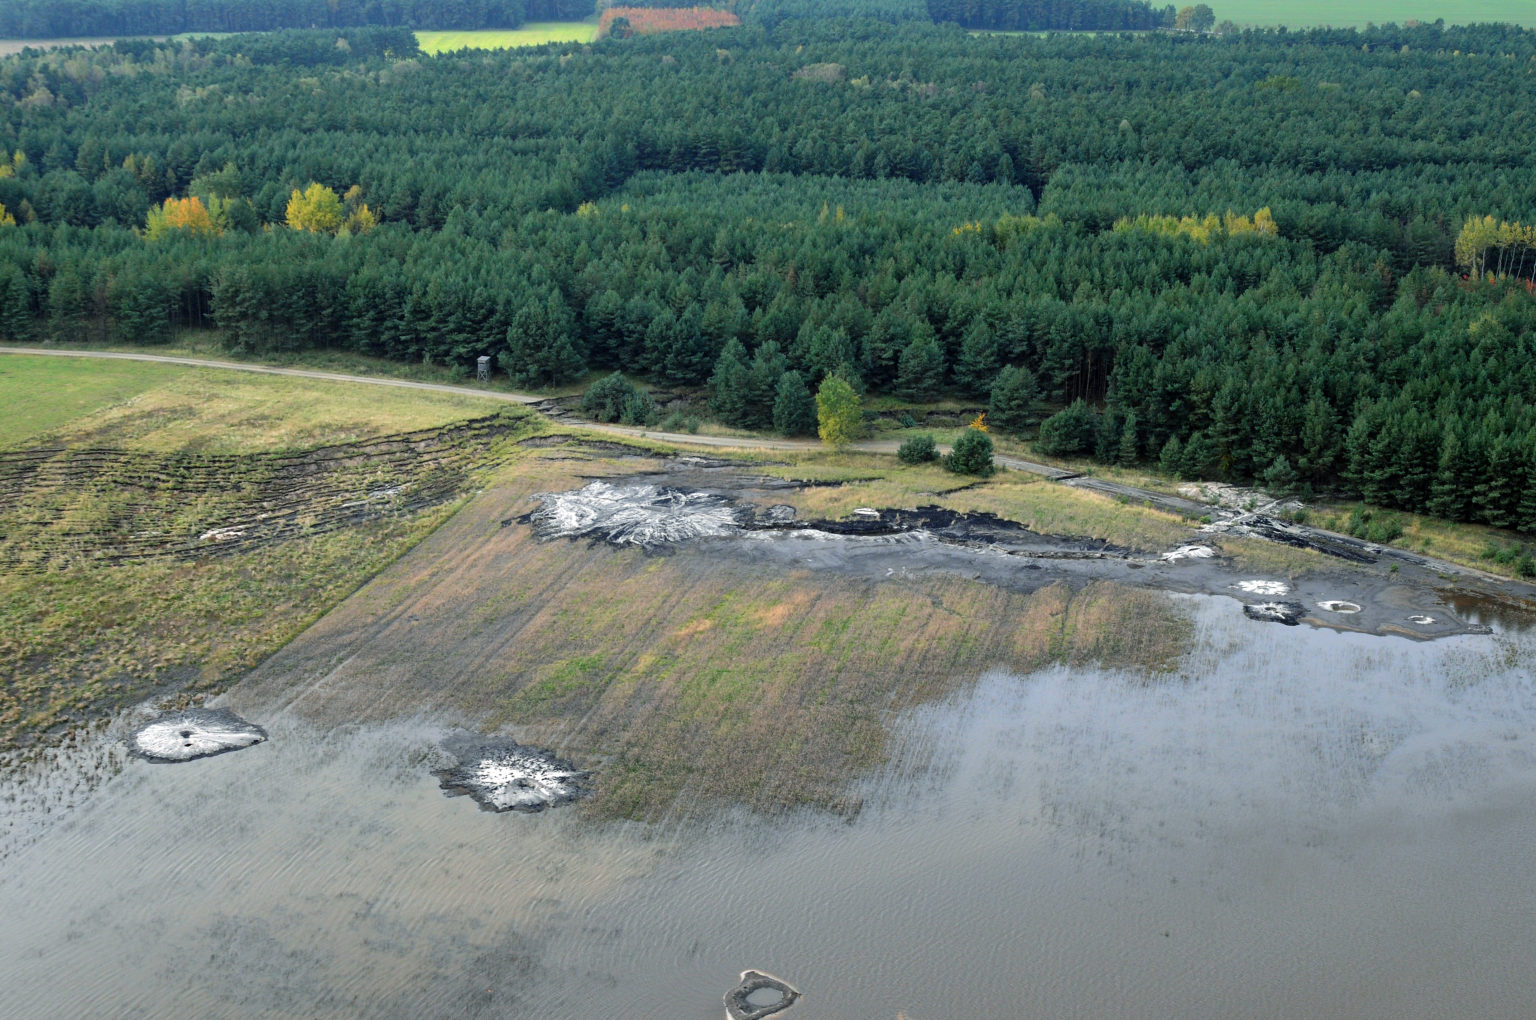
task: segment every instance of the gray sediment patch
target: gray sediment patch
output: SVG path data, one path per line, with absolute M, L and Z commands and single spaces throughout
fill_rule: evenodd
M 1251 619 L 1267 622 L 1276 622 L 1289 626 L 1297 626 L 1305 612 L 1305 607 L 1299 603 L 1274 601 L 1270 602 L 1245 604 L 1243 608 L 1244 614 Z
M 129 739 L 129 747 L 134 755 L 148 761 L 160 763 L 183 762 L 242 749 L 267 740 L 267 734 L 262 728 L 247 721 L 230 711 L 221 709 L 188 709 L 159 717 L 136 730 Z
M 764 1020 L 789 1008 L 801 997 L 801 993 L 786 982 L 770 974 L 755 970 L 741 972 L 739 984 L 726 994 L 724 1000 L 727 1020 Z
M 575 801 L 591 793 L 587 783 L 590 773 L 547 750 L 521 745 L 512 741 L 466 736 L 448 738 L 441 746 L 458 762 L 452 767 L 437 773 L 443 790 L 450 796 L 468 795 L 485 810 L 535 812 Z
M 527 517 L 541 538 L 592 538 L 619 546 L 630 545 L 653 548 L 705 538 L 726 536 L 739 531 L 751 511 L 713 493 L 643 483 L 621 485 L 596 480 L 577 490 L 537 494 L 541 505 Z

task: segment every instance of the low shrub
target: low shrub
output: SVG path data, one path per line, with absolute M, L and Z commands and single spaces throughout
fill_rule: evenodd
M 935 461 L 939 456 L 935 439 L 931 434 L 923 433 L 906 439 L 900 446 L 897 454 L 900 461 L 906 464 L 920 464 Z

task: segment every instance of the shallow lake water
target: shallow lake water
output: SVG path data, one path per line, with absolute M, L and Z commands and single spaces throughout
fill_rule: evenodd
M 806 995 L 784 1018 L 1151 1016 L 1528 1016 L 1536 989 L 1529 947 L 1536 936 L 1536 710 L 1532 635 L 1510 631 L 1426 643 L 1248 621 L 1230 598 L 1184 597 L 1196 621 L 1195 650 L 1169 675 L 1087 669 L 985 675 L 962 695 L 893 720 L 901 753 L 888 769 L 857 783 L 864 807 L 852 821 L 811 812 L 767 819 L 734 812 L 655 825 L 594 823 L 570 807 L 533 815 L 491 813 L 441 793 L 430 767 L 446 726 L 427 719 L 321 733 L 288 717 L 259 718 L 271 740 L 246 750 L 176 766 L 111 759 L 122 770 L 91 793 L 57 798 L 43 815 L 37 797 L 8 801 L 10 850 L 0 867 L 0 1014 L 32 1016 L 719 1018 L 722 996 L 748 967 L 783 976 Z

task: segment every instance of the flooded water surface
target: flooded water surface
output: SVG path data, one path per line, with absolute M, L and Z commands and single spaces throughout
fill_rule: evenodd
M 1536 932 L 1536 699 L 1529 634 L 1508 632 L 1424 642 L 1248 621 L 1227 598 L 1187 597 L 1196 621 L 1195 649 L 1171 674 L 1055 669 L 1029 676 L 988 673 L 958 696 L 893 719 L 900 755 L 858 786 L 863 808 L 852 820 L 811 812 L 765 818 L 732 812 L 661 824 L 596 823 L 577 805 L 536 814 L 483 812 L 468 798 L 445 797 L 434 774 L 449 725 L 430 719 L 322 732 L 289 716 L 258 717 L 271 739 L 233 753 L 171 766 L 113 757 L 121 772 L 71 805 L 11 799 L 10 849 L 0 873 L 0 987 L 10 1016 L 719 1018 L 724 994 L 749 967 L 781 976 L 805 994 L 784 1018 L 1151 1016 L 1528 1016 L 1536 991 L 1529 949 Z

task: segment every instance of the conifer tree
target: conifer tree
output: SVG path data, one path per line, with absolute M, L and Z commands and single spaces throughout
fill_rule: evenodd
M 991 389 L 988 410 L 989 421 L 1002 431 L 1015 435 L 1022 435 L 1025 430 L 1036 421 L 1035 405 L 1038 399 L 1038 387 L 1034 376 L 1026 367 L 1010 364 L 1002 369 Z
M 955 380 L 962 391 L 971 396 L 986 396 L 995 382 L 999 367 L 999 342 L 996 332 L 982 319 L 978 318 L 964 333 L 954 370 Z
M 895 389 L 898 395 L 913 401 L 926 402 L 936 400 L 942 387 L 943 375 L 943 353 L 937 342 L 930 337 L 920 337 L 909 344 L 901 354 Z
M 722 422 L 732 425 L 746 425 L 749 375 L 746 363 L 746 351 L 740 341 L 733 338 L 727 342 L 717 362 L 709 384 L 711 409 Z
M 817 430 L 817 405 L 799 372 L 787 371 L 781 375 L 777 388 L 773 412 L 774 431 L 786 436 L 814 435 Z

